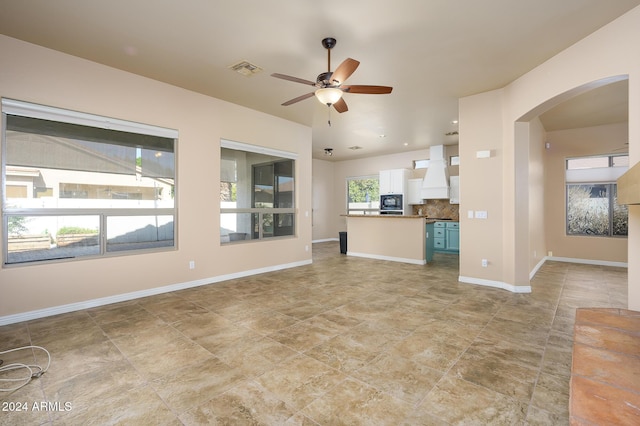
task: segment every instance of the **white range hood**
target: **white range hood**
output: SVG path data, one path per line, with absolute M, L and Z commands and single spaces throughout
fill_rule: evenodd
M 430 153 L 429 164 L 423 182 L 421 190 L 421 199 L 450 199 L 449 188 L 449 180 L 447 166 L 444 154 L 444 145 L 430 146 Z

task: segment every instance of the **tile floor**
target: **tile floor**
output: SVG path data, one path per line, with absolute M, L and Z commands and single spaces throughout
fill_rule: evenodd
M 627 307 L 626 269 L 547 262 L 532 281 L 532 294 L 512 294 L 507 291 L 458 283 L 457 255 L 438 254 L 428 267 L 342 256 L 336 242 L 314 244 L 314 264 L 8 326 L 0 327 L 0 350 L 32 344 L 48 348 L 53 358 L 48 372 L 18 391 L 0 394 L 0 413 L 0 425 L 38 424 L 100 425 L 104 424 L 355 425 L 511 425 L 568 424 L 568 400 L 574 317 L 576 307 Z M 17 405 L 26 404 L 27 411 L 15 411 Z M 43 400 L 52 403 L 36 411 Z M 4 363 L 14 361 L 17 356 L 8 356 Z

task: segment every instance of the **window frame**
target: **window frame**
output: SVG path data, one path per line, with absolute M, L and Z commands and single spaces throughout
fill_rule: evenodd
M 251 182 L 251 192 L 250 196 L 251 204 L 254 204 L 253 175 L 255 167 L 278 163 L 288 160 L 292 161 L 292 169 L 293 191 L 291 203 L 293 207 L 224 207 L 220 206 L 220 229 L 224 221 L 222 216 L 232 214 L 250 214 L 248 222 L 252 224 L 249 230 L 250 239 L 242 238 L 235 240 L 231 238 L 231 232 L 224 236 L 220 230 L 220 246 L 226 246 L 250 242 L 264 242 L 278 239 L 298 237 L 298 224 L 297 193 L 298 189 L 297 174 L 297 153 L 270 148 L 262 146 L 221 139 L 220 144 L 220 152 L 225 149 L 249 153 L 266 155 L 274 158 L 268 161 L 252 163 L 249 175 L 244 177 Z M 277 215 L 291 215 L 293 220 L 291 234 L 279 235 L 265 235 L 263 225 L 269 215 L 274 222 Z M 225 159 L 220 155 L 221 170 L 220 177 L 220 183 L 229 181 L 222 180 L 222 163 Z M 237 183 L 236 185 L 236 198 L 237 194 Z M 257 234 L 255 229 L 257 223 Z
M 372 175 L 352 176 L 345 178 L 346 194 L 346 211 L 348 215 L 351 214 L 377 215 L 381 214 L 380 213 L 379 181 L 380 177 L 378 173 L 377 175 Z M 370 201 L 370 203 L 377 203 L 377 207 L 361 208 L 350 208 L 349 182 L 356 180 L 378 180 L 378 196 L 377 200 Z
M 2 135 L 0 144 L 2 151 L 0 192 L 3 255 L 2 268 L 15 267 L 89 259 L 176 250 L 178 243 L 177 151 L 178 143 L 178 131 L 171 129 L 91 114 L 25 102 L 2 97 L 1 104 Z M 5 192 L 8 183 L 7 148 L 7 116 L 11 116 L 52 121 L 64 124 L 72 124 L 91 128 L 113 130 L 130 133 L 141 137 L 150 136 L 166 138 L 172 149 L 173 178 L 151 178 L 168 180 L 167 186 L 171 188 L 172 207 L 97 207 L 93 206 L 81 207 L 10 207 Z M 22 261 L 9 251 L 9 226 L 10 218 L 19 217 L 49 218 L 53 221 L 62 218 L 71 218 L 75 216 L 96 217 L 98 225 L 96 231 L 98 238 L 98 253 L 90 253 L 77 251 L 69 255 L 57 255 L 53 252 L 32 253 L 31 259 L 24 255 Z M 108 238 L 109 232 L 107 224 L 110 218 L 125 217 L 149 217 L 156 222 L 156 233 L 158 233 L 158 219 L 165 216 L 172 216 L 170 231 L 174 238 L 162 241 L 137 241 L 142 247 L 123 249 L 111 249 L 115 243 Z M 70 173 L 77 173 L 81 169 L 70 169 Z M 43 170 L 56 170 L 55 168 L 39 167 Z M 125 146 L 142 147 L 143 143 L 139 145 L 130 144 Z M 89 173 L 99 173 L 95 171 L 83 170 Z M 136 171 L 131 176 L 137 178 Z M 121 172 L 120 175 L 129 176 Z
M 614 227 L 616 211 L 617 186 L 616 179 L 628 169 L 628 166 L 615 166 L 616 158 L 623 157 L 628 157 L 628 153 L 621 153 L 619 154 L 606 154 L 577 157 L 570 157 L 565 159 L 565 235 L 569 237 L 582 237 L 586 236 L 590 237 L 611 238 L 627 238 L 628 235 L 615 234 L 615 227 Z M 608 230 L 606 234 L 595 234 L 587 232 L 570 232 L 569 208 L 570 204 L 570 187 L 583 186 L 589 187 L 600 186 L 606 189 L 606 198 L 608 221 Z M 575 161 L 586 160 L 596 160 L 606 158 L 607 167 L 570 167 L 571 163 Z

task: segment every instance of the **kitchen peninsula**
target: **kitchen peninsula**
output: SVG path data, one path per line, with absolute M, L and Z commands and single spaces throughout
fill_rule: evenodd
M 433 248 L 433 238 L 427 238 L 427 233 L 433 236 L 433 224 L 437 221 L 418 215 L 345 215 L 347 222 L 347 236 L 348 246 L 347 255 L 423 265 L 430 261 Z

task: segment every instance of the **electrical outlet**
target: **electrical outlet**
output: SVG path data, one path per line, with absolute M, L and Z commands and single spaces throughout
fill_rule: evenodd
M 482 259 L 482 267 L 488 267 L 488 260 L 486 259 Z

